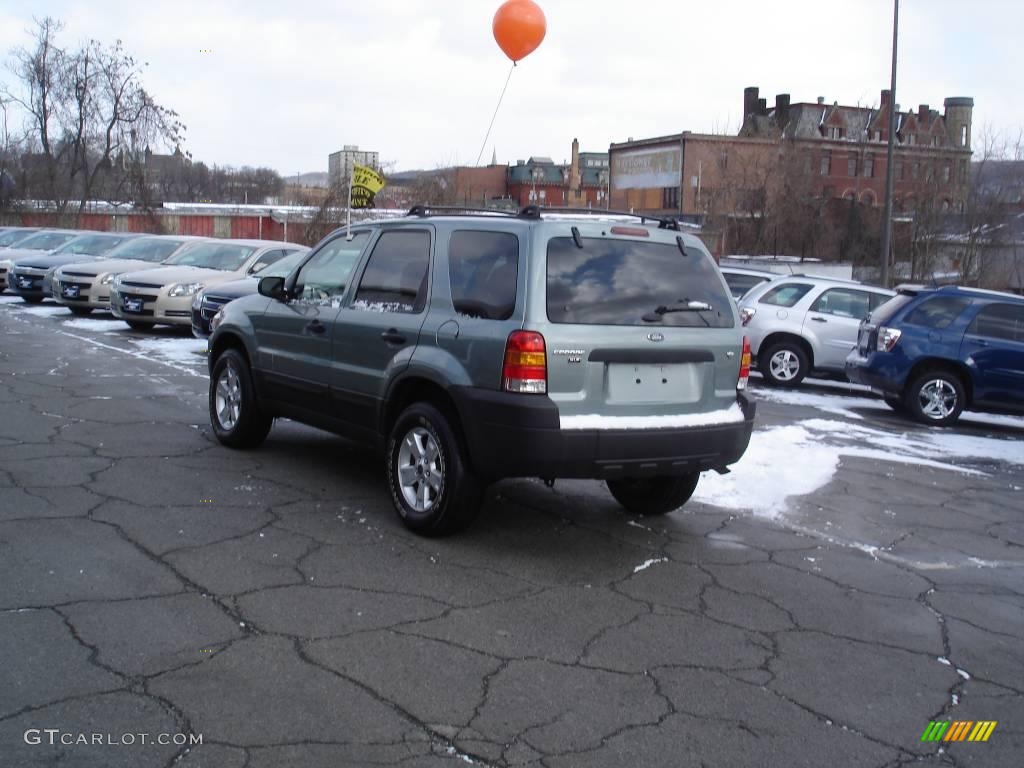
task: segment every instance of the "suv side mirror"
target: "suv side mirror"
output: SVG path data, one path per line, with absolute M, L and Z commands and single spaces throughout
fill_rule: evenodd
M 285 289 L 285 278 L 278 276 L 268 276 L 259 279 L 258 288 L 259 294 L 276 300 L 283 301 L 287 300 L 287 293 Z

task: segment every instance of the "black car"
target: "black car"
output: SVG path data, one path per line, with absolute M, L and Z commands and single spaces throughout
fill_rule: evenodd
M 257 293 L 260 278 L 268 276 L 287 277 L 307 253 L 308 249 L 302 249 L 282 258 L 254 275 L 213 286 L 198 293 L 193 301 L 191 312 L 192 328 L 193 335 L 199 338 L 206 338 L 211 334 L 210 321 L 221 308 L 232 300 Z

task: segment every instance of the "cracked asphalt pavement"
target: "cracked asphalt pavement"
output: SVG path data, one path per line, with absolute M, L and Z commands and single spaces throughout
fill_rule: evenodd
M 426 541 L 405 531 L 390 505 L 380 459 L 339 437 L 280 421 L 261 450 L 240 453 L 219 446 L 207 426 L 205 362 L 197 355 L 161 357 L 158 346 L 125 329 L 64 325 L 67 315 L 28 309 L 4 298 L 0 314 L 0 766 L 178 766 L 185 768 L 486 765 L 491 766 L 1017 766 L 1024 746 L 1024 509 L 1020 466 L 991 461 L 973 474 L 846 456 L 827 485 L 788 502 L 789 510 L 775 520 L 697 502 L 658 520 L 627 517 L 598 482 L 507 481 L 494 486 L 476 526 L 454 538 Z M 201 734 L 202 744 L 29 744 L 28 730 L 59 729 L 61 734 Z M 930 719 L 999 721 L 988 743 L 932 744 L 918 740 Z M 762 401 L 758 429 L 808 417 L 806 406 Z M 872 409 L 861 423 L 892 434 L 922 431 L 894 414 Z M 1024 428 L 964 424 L 961 433 L 1020 442 Z M 185 337 L 157 333 L 171 346 Z M 845 394 L 827 390 L 841 407 Z

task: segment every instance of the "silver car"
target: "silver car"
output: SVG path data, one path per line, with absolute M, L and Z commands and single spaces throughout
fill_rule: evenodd
M 796 386 L 813 370 L 844 373 L 846 357 L 856 344 L 861 320 L 896 293 L 889 290 L 856 282 L 802 275 L 792 275 L 761 284 L 750 291 L 741 301 L 740 316 L 749 338 L 754 360 L 766 383 L 781 386 Z

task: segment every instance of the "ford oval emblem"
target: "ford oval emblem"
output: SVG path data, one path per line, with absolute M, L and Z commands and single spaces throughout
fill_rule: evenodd
M 647 333 L 647 339 L 653 342 L 662 342 L 664 339 L 664 335 L 660 333 Z

